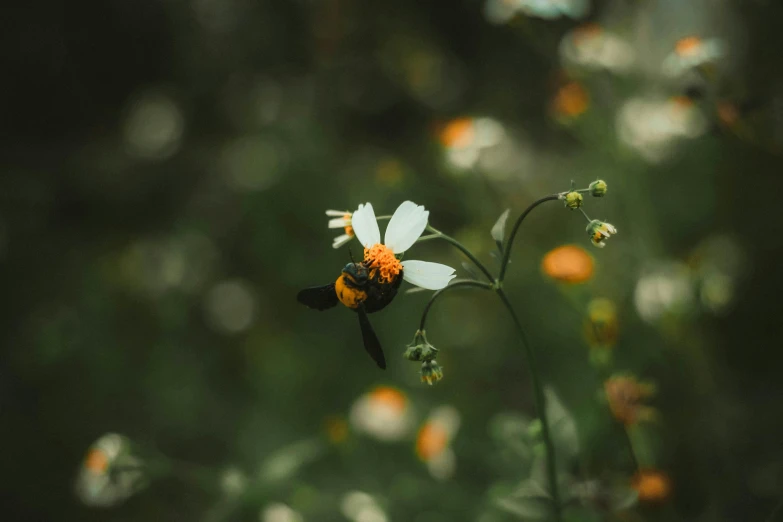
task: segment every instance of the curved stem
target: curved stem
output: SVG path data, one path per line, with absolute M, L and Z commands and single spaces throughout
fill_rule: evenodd
M 437 298 L 445 292 L 456 287 L 474 287 L 490 290 L 494 287 L 490 284 L 472 280 L 454 280 L 447 286 L 435 292 L 431 297 L 424 309 L 421 319 L 419 329 L 423 331 L 425 329 L 425 325 L 428 313 Z
M 547 471 L 554 509 L 556 521 L 561 521 L 561 504 L 557 480 L 555 453 L 548 420 L 545 409 L 545 398 L 542 384 L 539 374 L 535 354 L 530 346 L 525 332 L 509 300 L 501 288 L 496 288 L 495 290 L 511 316 L 521 340 L 526 356 L 534 390 L 535 405 L 542 427 L 542 434 L 546 449 Z M 538 204 L 549 199 L 545 198 L 533 204 L 523 216 Z
M 446 241 L 454 246 L 458 249 L 476 265 L 480 269 L 490 282 L 494 283 L 495 279 L 489 270 L 463 245 L 455 239 L 428 225 L 426 230 L 433 233 L 435 236 L 424 236 L 427 239 L 438 237 Z
M 522 222 L 533 209 L 544 202 L 558 200 L 561 196 L 558 194 L 552 194 L 536 201 L 529 206 L 520 216 L 515 223 L 505 247 L 503 257 L 501 263 L 500 274 L 497 281 L 503 282 L 510 257 L 514 240 L 518 230 Z

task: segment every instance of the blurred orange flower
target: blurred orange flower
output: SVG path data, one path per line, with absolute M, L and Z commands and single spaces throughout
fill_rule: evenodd
M 651 420 L 655 415 L 655 410 L 641 403 L 655 394 L 655 388 L 653 384 L 640 382 L 635 377 L 628 375 L 615 375 L 608 379 L 604 384 L 605 393 L 612 413 L 615 418 L 627 426 L 633 425 L 642 420 Z
M 585 336 L 589 345 L 593 348 L 611 348 L 616 343 L 618 335 L 618 324 L 616 307 L 612 301 L 602 298 L 597 298 L 589 302 L 587 318 L 585 322 Z
M 672 489 L 670 480 L 667 475 L 658 470 L 652 469 L 641 470 L 634 475 L 631 482 L 631 487 L 638 492 L 638 501 L 648 503 L 659 503 L 664 501 L 669 498 Z
M 588 93 L 579 82 L 571 81 L 562 86 L 558 91 L 552 101 L 552 109 L 556 117 L 561 118 L 574 119 L 588 110 L 590 100 Z
M 590 279 L 594 272 L 594 262 L 593 257 L 582 248 L 576 245 L 563 245 L 552 250 L 545 255 L 542 261 L 542 271 L 548 276 L 559 281 L 569 283 L 582 283 Z

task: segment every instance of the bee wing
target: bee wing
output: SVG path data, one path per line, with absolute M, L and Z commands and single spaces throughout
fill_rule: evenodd
M 321 311 L 334 307 L 338 302 L 338 298 L 336 294 L 334 284 L 330 284 L 324 286 L 312 287 L 301 290 L 297 295 L 297 301 L 311 308 Z
M 368 353 L 381 369 L 386 369 L 386 363 L 383 351 L 379 341 L 370 323 L 366 312 L 363 306 L 359 306 L 357 310 L 365 349 Z

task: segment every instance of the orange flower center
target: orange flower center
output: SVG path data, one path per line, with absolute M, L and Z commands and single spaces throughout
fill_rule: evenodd
M 448 435 L 445 429 L 437 423 L 432 422 L 428 422 L 420 430 L 417 438 L 416 447 L 417 454 L 421 460 L 428 461 L 442 452 L 446 447 L 448 443 Z
M 398 413 L 402 413 L 406 406 L 407 400 L 404 394 L 400 391 L 394 388 L 385 386 L 380 386 L 373 390 L 370 395 L 372 401 L 381 404 L 388 406 Z
M 691 56 L 697 53 L 700 46 L 702 42 L 698 37 L 693 36 L 687 37 L 680 40 L 676 43 L 675 48 L 676 53 L 681 56 Z
M 475 134 L 473 126 L 473 120 L 470 118 L 459 118 L 448 122 L 439 134 L 440 141 L 445 147 L 452 148 L 462 148 L 470 145 L 473 141 Z
M 573 34 L 573 40 L 576 45 L 580 45 L 585 43 L 592 38 L 600 36 L 603 31 L 601 27 L 597 24 L 591 23 L 583 26 L 575 30 Z
M 382 244 L 378 243 L 369 248 L 364 250 L 364 260 L 369 269 L 370 278 L 377 278 L 383 283 L 390 283 L 394 281 L 402 271 L 402 264 L 396 257 L 391 249 Z
M 91 449 L 88 453 L 84 461 L 84 467 L 91 472 L 97 475 L 105 473 L 108 468 L 109 462 L 105 453 L 98 449 Z
M 350 213 L 346 213 L 343 217 L 343 218 L 347 224 L 344 228 L 344 233 L 352 237 L 355 235 L 354 230 L 351 224 L 352 214 Z

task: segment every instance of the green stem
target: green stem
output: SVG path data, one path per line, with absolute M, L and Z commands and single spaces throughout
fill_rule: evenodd
M 511 304 L 502 288 L 495 288 L 496 292 L 511 316 L 521 340 L 527 359 L 534 391 L 535 405 L 542 427 L 542 435 L 544 440 L 546 451 L 547 470 L 555 515 L 555 520 L 558 522 L 562 521 L 561 504 L 557 480 L 555 451 L 547 415 L 545 409 L 545 398 L 543 388 L 538 369 L 535 354 L 527 340 L 527 336 Z M 528 211 L 540 203 L 549 199 L 545 198 L 533 204 Z
M 419 329 L 420 330 L 424 331 L 427 317 L 430 309 L 439 296 L 451 289 L 459 287 L 474 287 L 490 290 L 494 287 L 490 284 L 472 280 L 454 280 L 447 286 L 435 292 L 431 297 L 424 309 L 421 319 Z
M 640 471 L 640 465 L 633 446 L 633 442 L 627 427 L 622 424 L 622 428 L 627 447 L 634 467 L 634 472 Z
M 497 281 L 502 282 L 504 279 L 510 257 L 514 240 L 518 230 L 521 224 L 526 217 L 534 208 L 543 203 L 549 201 L 554 201 L 560 198 L 560 194 L 552 194 L 536 201 L 529 206 L 520 216 L 515 223 L 508 240 L 505 246 L 504 253 L 501 263 L 500 274 Z
M 455 239 L 428 225 L 426 230 L 433 233 L 434 236 L 424 236 L 428 239 L 438 237 L 446 241 L 454 246 L 458 249 L 476 265 L 483 273 L 491 283 L 494 283 L 495 279 L 489 270 L 463 245 Z

